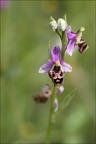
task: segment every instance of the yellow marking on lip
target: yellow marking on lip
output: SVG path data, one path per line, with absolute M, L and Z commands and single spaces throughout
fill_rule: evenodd
M 83 28 L 82 26 L 80 29 L 81 32 L 85 30 L 84 26 Z
M 55 66 L 60 66 L 60 64 L 59 59 L 57 62 L 56 60 Z
M 56 80 L 56 82 L 59 82 L 61 80 Z

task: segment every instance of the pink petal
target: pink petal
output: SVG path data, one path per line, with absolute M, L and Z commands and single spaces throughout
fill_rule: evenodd
M 73 51 L 75 47 L 76 41 L 76 39 L 71 39 L 73 40 L 70 40 L 67 46 L 67 50 L 66 50 L 69 55 L 72 56 Z
M 58 46 L 54 46 L 56 47 L 52 47 L 51 52 L 51 54 L 53 61 L 56 61 L 60 59 L 60 52 L 61 54 L 60 47 Z
M 71 26 L 68 26 L 66 30 L 67 35 L 68 39 L 72 39 L 77 36 L 71 29 Z
M 72 71 L 72 67 L 67 63 L 62 61 L 61 64 L 65 72 L 71 72 Z
M 51 61 L 41 66 L 39 70 L 39 73 L 46 73 L 51 69 L 53 65 Z

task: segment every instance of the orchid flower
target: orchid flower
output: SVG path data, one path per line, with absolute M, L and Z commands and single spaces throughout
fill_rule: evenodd
M 66 33 L 69 41 L 67 46 L 67 50 L 66 50 L 69 55 L 72 56 L 72 54 L 76 45 L 78 45 L 79 49 L 80 54 L 81 53 L 85 52 L 88 48 L 86 41 L 82 39 L 82 32 L 86 29 L 83 27 L 81 27 L 76 33 L 71 30 L 71 26 L 68 26 L 66 30 Z
M 61 54 L 61 51 L 59 46 L 56 46 L 51 48 L 51 52 L 52 60 L 50 60 L 45 64 L 40 67 L 39 72 L 40 73 L 48 73 L 50 77 L 55 85 L 58 85 L 61 84 L 59 85 L 63 84 L 63 79 L 64 75 L 66 72 L 70 72 L 72 71 L 72 67 L 70 65 L 63 61 L 64 60 L 60 58 Z

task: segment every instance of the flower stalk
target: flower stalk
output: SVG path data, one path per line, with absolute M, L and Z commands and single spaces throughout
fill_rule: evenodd
M 68 41 L 66 35 L 65 31 L 63 31 L 62 34 L 61 41 L 62 45 L 62 49 L 61 58 L 64 59 L 64 57 L 66 49 L 67 41 Z
M 48 63 L 43 64 L 39 69 L 39 73 L 47 73 L 51 79 L 53 84 L 54 84 L 53 94 L 53 96 L 51 91 L 51 100 L 49 117 L 47 133 L 46 138 L 46 144 L 50 144 L 51 143 L 50 140 L 52 127 L 54 123 L 54 120 L 60 111 L 66 107 L 70 102 L 75 92 L 75 91 L 67 96 L 61 104 L 60 107 L 58 105 L 58 101 L 56 97 L 56 95 L 61 94 L 64 90 L 64 86 L 63 88 L 65 74 L 66 72 L 70 72 L 72 71 L 72 67 L 67 63 L 66 63 L 64 58 L 65 54 L 65 50 L 71 57 L 76 46 L 78 46 L 78 49 L 80 53 L 84 53 L 88 48 L 88 46 L 85 40 L 83 39 L 82 38 L 82 32 L 86 29 L 82 27 L 76 32 L 72 31 L 71 26 L 67 24 L 67 18 L 65 14 L 63 18 L 59 18 L 57 22 L 52 16 L 50 19 L 49 27 L 53 30 L 52 31 L 56 33 L 59 37 L 61 41 L 61 48 L 58 46 L 53 46 L 49 45 L 51 59 L 46 62 Z M 43 102 L 47 101 L 50 95 L 49 96 L 48 94 L 46 98 L 46 90 L 44 87 L 43 96 L 39 94 L 40 102 L 45 103 Z M 36 101 L 38 101 L 38 94 L 35 98 Z M 49 88 L 48 90 L 50 90 Z M 57 108 L 59 107 L 59 109 Z
M 57 90 L 56 86 L 54 86 L 52 98 L 51 96 L 51 100 L 50 111 L 49 116 L 49 120 L 47 132 L 46 139 L 46 144 L 50 144 L 50 138 L 53 122 L 54 124 L 53 120 L 54 114 L 55 114 L 54 109 L 54 103 L 56 96 L 56 88 Z

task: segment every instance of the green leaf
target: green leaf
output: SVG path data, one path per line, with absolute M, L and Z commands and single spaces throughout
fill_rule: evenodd
M 67 96 L 66 95 L 60 105 L 58 110 L 55 115 L 55 119 L 57 117 L 59 113 L 63 110 L 66 110 L 64 109 L 68 106 L 75 95 L 76 91 L 76 89 L 72 90 Z
M 66 22 L 67 21 L 67 17 L 65 13 L 64 15 L 63 18 Z
M 68 15 L 64 14 L 63 18 L 66 22 L 67 27 L 68 26 L 67 21 L 67 16 Z

